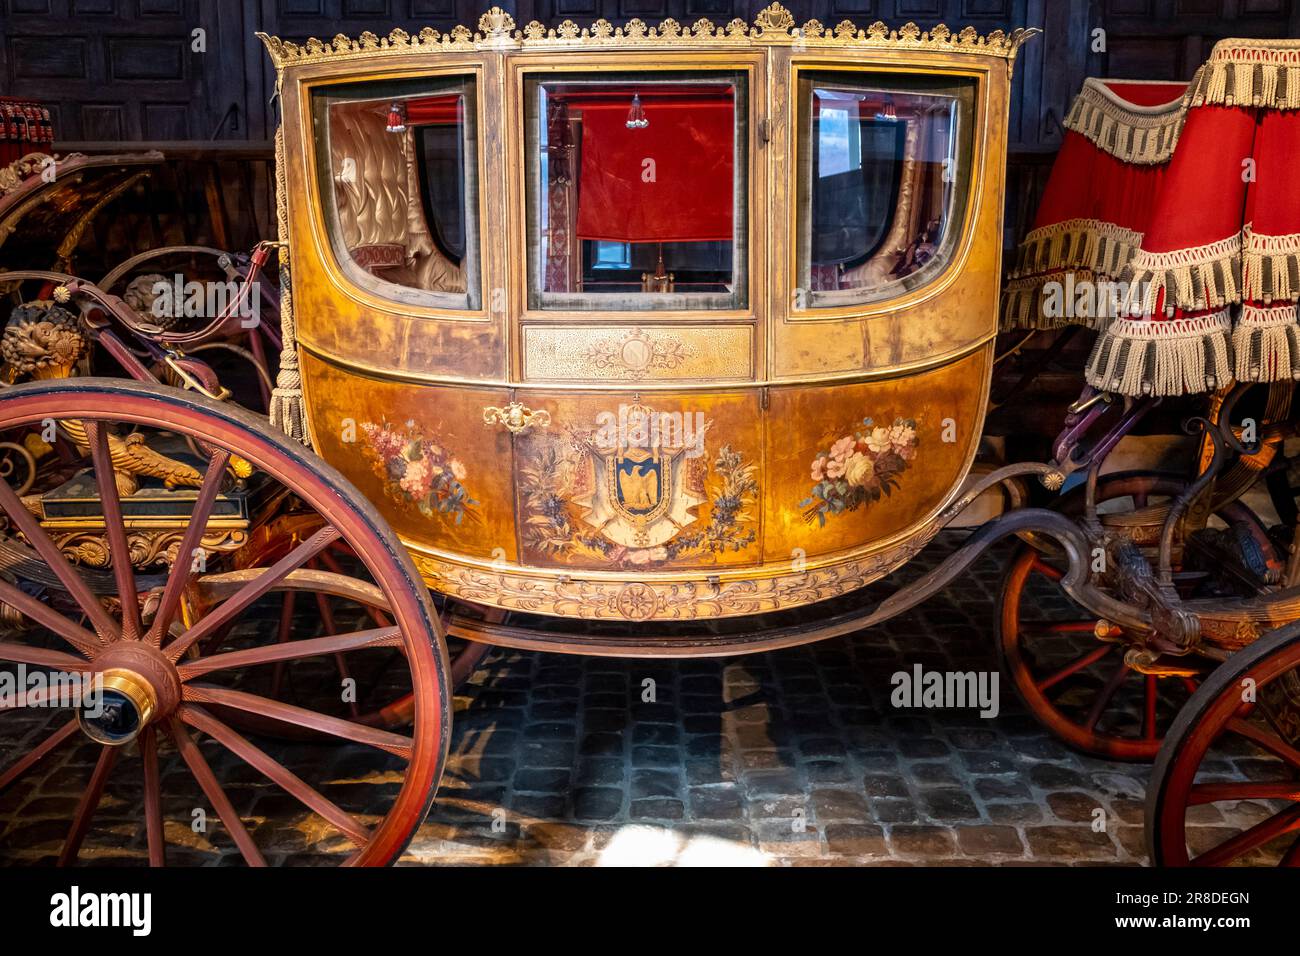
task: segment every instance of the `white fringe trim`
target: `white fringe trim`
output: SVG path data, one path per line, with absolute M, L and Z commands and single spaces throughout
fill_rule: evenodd
M 1243 231 L 1245 235 L 1243 257 L 1242 283 L 1244 299 L 1269 304 L 1275 301 L 1289 301 L 1300 298 L 1300 233 L 1276 236 L 1256 235 L 1249 223 Z
M 1099 337 L 1086 368 L 1086 381 L 1100 390 L 1134 396 L 1171 396 L 1215 390 L 1232 380 L 1231 345 L 1231 320 L 1227 309 L 1213 314 L 1189 319 L 1158 321 L 1147 319 L 1117 319 Z
M 1089 78 L 1072 104 L 1064 124 L 1066 128 L 1082 135 L 1103 151 L 1130 164 L 1155 165 L 1167 162 L 1174 152 L 1186 117 L 1186 93 L 1165 104 L 1154 106 L 1139 106 L 1124 102 L 1099 79 Z
M 1279 109 L 1300 109 L 1300 40 L 1225 39 L 1218 42 L 1189 89 L 1189 104 L 1199 106 L 1206 103 L 1234 106 Z
M 1267 382 L 1289 380 L 1300 380 L 1300 327 L 1295 303 L 1264 307 L 1248 304 L 1243 307 L 1242 314 L 1234 330 L 1232 339 L 1235 356 L 1235 372 L 1237 380 L 1245 382 Z
M 1238 233 L 1205 246 L 1155 253 L 1140 249 L 1135 254 L 1124 278 L 1132 283 L 1132 289 L 1142 297 L 1125 302 L 1126 310 L 1131 313 L 1153 314 L 1160 291 L 1165 290 L 1165 312 L 1170 315 L 1177 309 L 1192 311 L 1223 307 L 1241 301 L 1242 235 Z

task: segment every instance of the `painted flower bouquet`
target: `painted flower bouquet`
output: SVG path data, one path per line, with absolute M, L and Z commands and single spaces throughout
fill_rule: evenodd
M 396 500 L 415 503 L 423 515 L 443 514 L 459 525 L 466 515 L 474 517 L 471 507 L 479 503 L 471 498 L 463 483 L 468 473 L 464 464 L 452 455 L 438 442 L 426 436 L 414 421 L 408 421 L 402 429 L 395 428 L 386 422 L 379 424 L 367 422 L 362 424 L 366 451 L 376 474 L 385 481 L 385 491 Z
M 878 501 L 899 486 L 899 478 L 916 456 L 917 440 L 916 421 L 897 417 L 892 425 L 878 425 L 870 418 L 864 418 L 862 428 L 837 440 L 828 451 L 819 452 L 811 464 L 811 478 L 814 483 L 809 497 L 800 503 L 805 520 L 824 526 L 828 516 L 855 511 L 866 504 Z

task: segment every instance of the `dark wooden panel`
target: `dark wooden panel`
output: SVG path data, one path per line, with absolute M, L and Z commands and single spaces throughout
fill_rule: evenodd
M 184 38 L 109 37 L 107 41 L 107 61 L 110 80 L 123 81 L 150 81 L 185 80 L 188 43 Z
M 120 104 L 85 104 L 80 111 L 80 124 L 86 139 L 111 141 L 125 138 L 125 128 L 124 107 Z
M 88 55 L 87 42 L 83 39 L 14 36 L 9 39 L 11 74 L 15 81 L 31 81 L 35 83 L 65 79 L 85 79 L 88 75 Z
M 143 106 L 143 130 L 145 139 L 159 141 L 188 140 L 192 134 L 188 123 L 189 109 L 186 103 L 170 104 L 150 103 Z

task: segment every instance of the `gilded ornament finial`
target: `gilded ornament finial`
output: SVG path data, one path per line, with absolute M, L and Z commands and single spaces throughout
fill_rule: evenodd
M 761 36 L 767 36 L 771 34 L 789 34 L 795 23 L 793 15 L 780 2 L 774 2 L 759 12 L 755 19 L 755 24 Z
M 498 6 L 493 6 L 480 17 L 478 23 L 479 31 L 490 39 L 510 37 L 515 28 L 515 21 L 511 15 Z

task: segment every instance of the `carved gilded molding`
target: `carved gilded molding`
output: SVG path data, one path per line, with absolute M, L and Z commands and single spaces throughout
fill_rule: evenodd
M 173 565 L 183 537 L 185 528 L 127 531 L 127 540 L 132 566 L 138 570 L 143 570 L 158 564 Z M 73 563 L 99 569 L 109 569 L 112 564 L 112 557 L 103 530 L 82 529 L 59 532 L 47 528 L 60 551 Z M 209 553 L 235 552 L 247 542 L 248 536 L 245 530 L 233 528 L 205 531 L 199 545 Z
M 726 580 L 704 577 L 694 580 L 662 581 L 622 581 L 584 578 L 578 575 L 553 576 L 468 567 L 416 552 L 411 553 L 419 571 L 434 589 L 466 601 L 511 610 L 589 620 L 626 621 L 673 621 L 745 616 L 797 607 L 837 597 L 862 588 L 882 578 L 918 554 L 941 528 L 942 522 L 935 520 L 908 536 L 906 540 L 881 552 L 831 565 L 768 577 Z
M 686 25 L 670 17 L 654 27 L 637 18 L 620 27 L 603 18 L 584 28 L 568 18 L 553 28 L 534 20 L 518 30 L 513 16 L 494 6 L 480 17 L 477 31 L 461 25 L 446 33 L 427 27 L 413 35 L 399 28 L 382 37 L 368 31 L 355 39 L 339 34 L 327 42 L 313 37 L 302 44 L 259 33 L 277 69 L 305 63 L 431 52 L 618 46 L 721 46 L 792 45 L 964 53 L 1014 60 L 1021 45 L 1039 31 L 1035 29 L 997 30 L 983 36 L 971 26 L 955 31 L 942 24 L 925 31 L 912 21 L 894 30 L 878 20 L 863 29 L 846 19 L 829 28 L 813 18 L 797 28 L 792 13 L 779 3 L 773 3 L 756 16 L 753 26 L 738 18 L 720 26 L 705 17 Z

